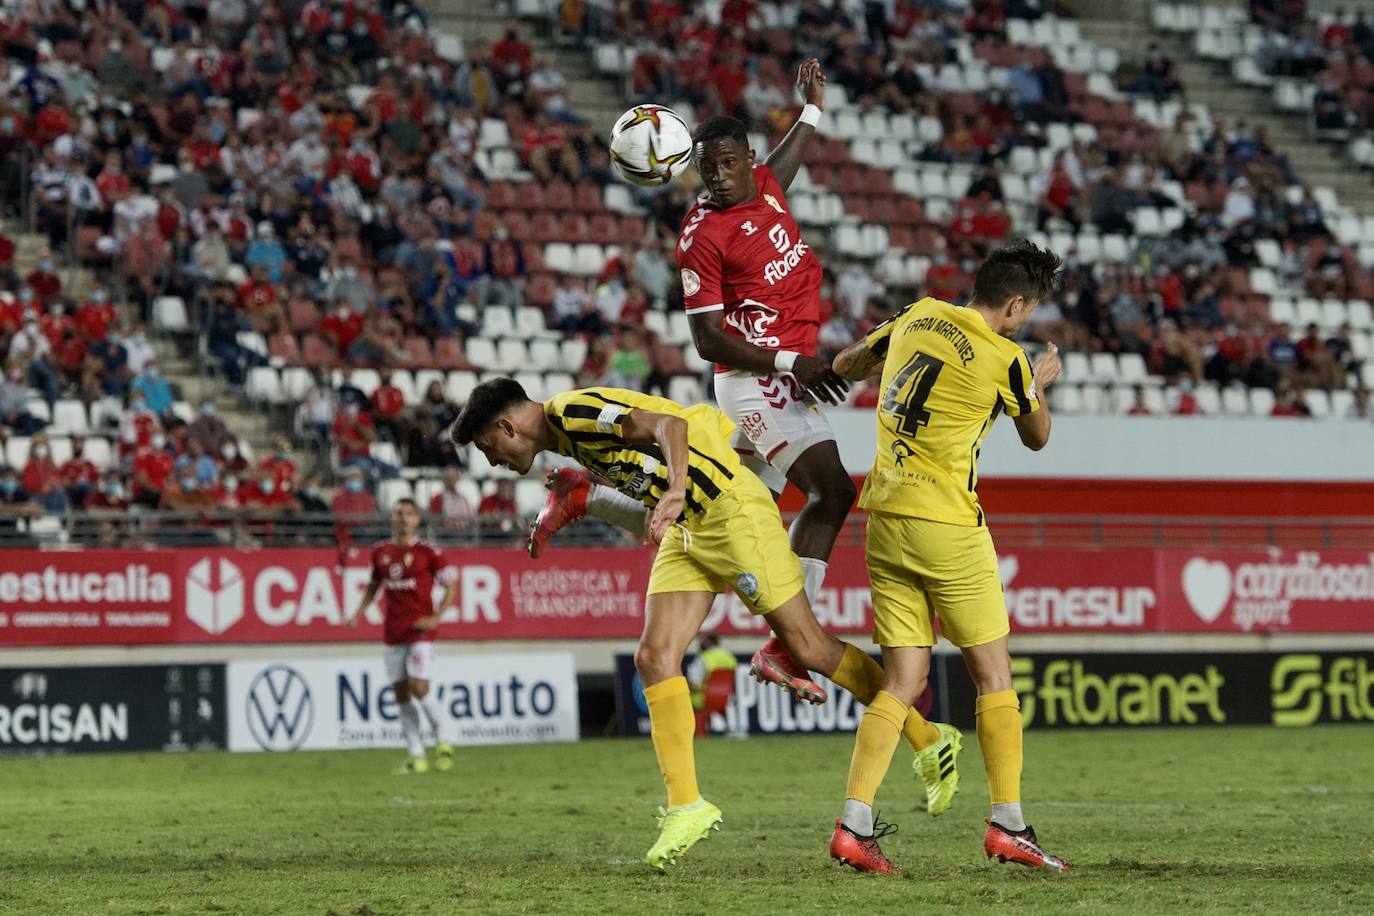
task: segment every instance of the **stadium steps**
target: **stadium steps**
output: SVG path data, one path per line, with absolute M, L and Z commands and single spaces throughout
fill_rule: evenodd
M 1310 185 L 1331 187 L 1340 201 L 1363 215 L 1374 215 L 1374 185 L 1343 161 L 1344 147 L 1322 144 L 1308 138 L 1305 115 L 1276 111 L 1270 90 L 1243 86 L 1235 81 L 1227 65 L 1198 57 L 1190 40 L 1181 40 L 1179 36 L 1154 30 L 1149 19 L 1150 4 L 1141 0 L 1120 0 L 1110 5 L 1086 2 L 1076 4 L 1081 15 L 1080 26 L 1084 37 L 1105 47 L 1116 48 L 1126 60 L 1140 62 L 1145 48 L 1154 40 L 1174 59 L 1189 102 L 1205 104 L 1216 119 L 1228 124 L 1243 121 L 1252 127 L 1264 127 L 1272 142 L 1289 156 L 1299 178 Z
M 619 115 L 625 110 L 625 87 L 616 86 L 597 73 L 591 55 L 583 51 L 561 47 L 547 33 L 548 19 L 542 16 L 518 22 L 522 38 L 533 47 L 536 56 L 551 61 L 567 80 L 568 97 L 572 108 L 579 116 L 586 118 L 598 133 L 606 133 Z M 439 0 L 429 6 L 431 27 L 458 36 L 466 46 L 476 41 L 496 42 L 517 17 L 495 13 L 490 2 L 474 0 Z

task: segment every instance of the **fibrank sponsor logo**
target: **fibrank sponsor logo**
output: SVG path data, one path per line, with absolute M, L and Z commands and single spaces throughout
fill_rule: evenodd
M 1013 687 L 1020 696 L 1023 725 L 1072 726 L 1224 723 L 1227 717 L 1221 705 L 1221 690 L 1226 680 L 1215 665 L 1204 664 L 1199 671 L 1175 675 L 1166 673 L 1148 674 L 1130 671 L 1105 674 L 1094 673 L 1080 660 L 1061 659 L 1041 660 L 1037 672 L 1037 659 L 1021 657 L 1012 659 Z

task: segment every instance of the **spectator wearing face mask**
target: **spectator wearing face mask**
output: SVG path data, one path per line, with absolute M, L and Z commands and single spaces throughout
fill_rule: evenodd
M 21 478 L 23 487 L 46 511 L 57 512 L 65 511 L 68 505 L 67 495 L 62 486 L 58 467 L 52 457 L 50 447 L 46 436 L 39 434 L 34 437 L 31 442 L 27 461 Z
M 22 546 L 24 539 L 18 537 L 18 519 L 35 519 L 41 517 L 43 509 L 30 495 L 22 485 L 16 471 L 11 468 L 0 468 L 0 535 L 4 536 L 4 541 L 12 546 Z
M 222 419 L 218 416 L 215 403 L 210 397 L 201 399 L 195 419 L 187 427 L 187 443 L 197 443 L 207 455 L 219 455 L 226 445 L 234 444 L 234 437 Z
M 220 472 L 219 467 L 211 453 L 207 453 L 198 441 L 187 439 L 185 445 L 185 451 L 174 459 L 175 472 L 179 475 L 190 473 L 194 476 L 198 486 L 212 487 L 217 484 Z
M 343 475 L 343 484 L 331 500 L 330 507 L 336 518 L 336 533 L 341 544 L 349 543 L 366 536 L 366 527 L 357 523 L 376 514 L 376 504 L 371 494 L 367 492 L 362 472 L 356 468 L 351 468 Z
M 166 417 L 170 411 L 174 402 L 171 387 L 163 377 L 156 361 L 150 361 L 132 383 L 131 390 L 132 396 L 142 395 L 147 409 L 159 417 Z
M 143 324 L 134 325 L 131 333 L 125 342 L 125 348 L 128 370 L 135 377 L 142 374 L 148 363 L 156 361 L 156 352 L 147 338 Z
M 44 427 L 46 422 L 28 412 L 28 387 L 25 381 L 25 371 L 23 365 L 17 361 L 10 361 L 6 366 L 4 379 L 0 383 L 0 422 L 19 435 L 31 435 Z
M 193 513 L 208 514 L 214 511 L 215 507 L 211 488 L 200 485 L 191 469 L 185 469 L 171 477 L 166 483 L 159 499 L 158 508 L 164 511 L 179 513 Z
M 291 445 L 288 439 L 283 436 L 276 439 L 273 451 L 263 457 L 258 464 L 258 470 L 270 476 L 279 484 L 289 489 L 294 488 L 297 477 L 297 467 L 292 457 Z
M 132 500 L 135 504 L 151 508 L 158 508 L 165 489 L 174 474 L 174 458 L 166 449 L 165 435 L 160 430 L 151 436 L 147 445 L 140 446 L 134 451 L 132 464 L 133 478 L 133 489 Z
M 55 271 L 54 264 L 50 250 L 43 249 L 35 267 L 25 278 L 25 285 L 33 291 L 35 299 L 40 306 L 46 306 L 54 299 L 59 296 L 62 290 L 62 281 Z
M 91 489 L 83 501 L 83 508 L 89 511 L 126 511 L 130 505 L 124 485 L 118 473 L 113 471 L 106 473 L 97 486 Z
M 11 361 L 16 361 L 26 367 L 27 382 L 42 391 L 50 409 L 60 395 L 60 377 L 51 362 L 51 343 L 41 330 L 35 313 L 28 312 L 22 329 L 11 338 L 8 356 Z
M 300 505 L 287 485 L 278 481 L 274 474 L 268 471 L 260 471 L 257 479 L 245 497 L 246 505 L 254 509 L 269 512 L 299 511 Z
M 120 453 L 122 458 L 151 443 L 154 436 L 163 433 L 163 425 L 158 415 L 153 413 L 148 407 L 146 397 L 140 393 L 134 393 L 130 395 L 127 408 L 121 416 L 120 425 Z
M 85 441 L 83 437 L 77 436 L 72 439 L 72 456 L 59 468 L 59 480 L 71 506 L 84 506 L 88 495 L 97 487 L 100 477 L 98 469 L 84 454 Z

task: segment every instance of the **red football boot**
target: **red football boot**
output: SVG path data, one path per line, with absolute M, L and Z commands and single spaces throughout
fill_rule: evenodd
M 827 699 L 827 692 L 810 679 L 809 672 L 792 658 L 779 638 L 775 635 L 752 656 L 749 674 L 761 683 L 774 683 L 803 701 L 817 705 L 825 703 Z
M 988 826 L 984 838 L 984 849 L 989 858 L 996 858 L 1000 863 L 1013 862 L 1035 868 L 1047 868 L 1062 872 L 1068 871 L 1070 867 L 1066 861 L 1043 850 L 1039 845 L 1033 828 L 1027 826 L 1025 830 L 1013 832 L 988 819 L 984 819 Z
M 829 853 L 832 858 L 861 872 L 871 872 L 879 874 L 901 874 L 902 870 L 891 863 L 881 850 L 877 842 L 879 838 L 896 832 L 896 825 L 880 823 L 875 817 L 874 823 L 875 831 L 871 837 L 860 837 L 843 824 L 841 819 L 836 818 L 836 828 L 829 843 Z
M 586 513 L 588 498 L 592 486 L 590 478 L 585 472 L 573 468 L 561 467 L 548 472 L 546 486 L 550 492 L 543 507 L 532 526 L 527 545 L 529 555 L 533 558 L 538 558 L 551 537 L 565 526 L 582 518 Z

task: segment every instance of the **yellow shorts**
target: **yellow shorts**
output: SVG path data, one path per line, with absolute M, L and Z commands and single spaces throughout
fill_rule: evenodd
M 799 561 L 791 548 L 788 536 L 770 492 L 753 473 L 741 468 L 732 487 L 722 493 L 689 528 L 681 524 L 671 527 L 660 545 L 650 575 L 647 594 L 698 591 L 722 593 L 731 587 L 756 614 L 768 614 L 804 590 L 804 580 Z
M 1009 619 L 1002 589 L 996 553 L 987 526 L 965 526 L 873 512 L 867 524 L 866 557 L 872 592 L 875 644 L 886 647 L 934 646 L 934 617 L 938 615 L 943 636 L 960 649 L 989 643 L 1009 634 Z

